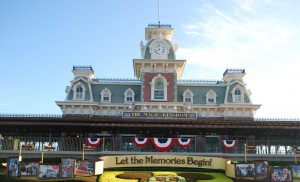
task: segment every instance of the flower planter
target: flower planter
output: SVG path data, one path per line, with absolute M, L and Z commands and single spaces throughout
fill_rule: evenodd
M 186 179 L 180 176 L 152 176 L 154 177 L 150 177 L 148 180 L 148 182 L 186 182 Z

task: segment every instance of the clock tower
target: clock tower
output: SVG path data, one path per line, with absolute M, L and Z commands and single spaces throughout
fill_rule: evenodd
M 145 32 L 145 38 L 146 42 L 141 41 L 140 45 L 141 53 L 141 59 L 134 59 L 133 64 L 135 77 L 140 78 L 142 83 L 141 92 L 141 102 L 177 102 L 177 81 L 182 75 L 184 68 L 186 60 L 176 60 L 176 52 L 178 47 L 177 43 L 172 43 L 173 29 L 170 25 L 166 25 L 160 24 L 150 24 L 146 27 Z

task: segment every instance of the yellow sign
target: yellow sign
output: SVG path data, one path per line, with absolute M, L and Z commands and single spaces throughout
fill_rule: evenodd
M 225 170 L 225 163 L 227 159 L 213 157 L 193 156 L 170 155 L 124 155 L 122 156 L 111 156 L 101 157 L 101 158 L 104 162 L 104 168 L 109 168 L 132 167 L 173 167 L 194 168 L 202 168 L 217 169 L 221 169 Z

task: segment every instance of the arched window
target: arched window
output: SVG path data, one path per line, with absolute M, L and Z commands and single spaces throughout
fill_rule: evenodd
M 165 78 L 159 74 L 157 75 L 159 76 L 154 77 L 151 83 L 151 100 L 167 100 L 167 86 L 168 84 Z
M 129 88 L 129 89 L 126 90 L 124 94 L 124 102 L 134 102 L 134 95 L 135 95 L 133 90 Z
M 162 79 L 161 78 L 157 78 L 155 81 L 154 90 L 154 99 L 164 99 L 164 83 Z
M 232 92 L 233 102 L 244 102 L 244 89 L 242 87 L 238 86 L 236 86 L 233 90 Z
M 81 82 L 79 82 L 74 85 L 72 91 L 73 89 L 73 100 L 84 100 L 85 98 L 85 92 L 86 90 L 84 86 Z
M 106 89 L 102 90 L 101 95 L 101 102 L 106 102 L 110 103 L 111 101 L 111 93 L 109 89 L 105 88 Z
M 188 89 L 189 90 L 186 90 L 183 94 L 183 102 L 188 103 L 193 103 L 193 96 L 194 96 L 192 91 Z
M 217 97 L 216 93 L 212 90 L 211 90 L 207 92 L 206 97 L 206 102 L 207 104 L 211 104 L 216 103 L 216 97 Z

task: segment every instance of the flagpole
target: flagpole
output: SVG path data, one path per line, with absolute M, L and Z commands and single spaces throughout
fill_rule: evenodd
M 160 27 L 160 4 L 159 0 L 158 1 L 158 24 Z

